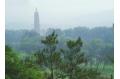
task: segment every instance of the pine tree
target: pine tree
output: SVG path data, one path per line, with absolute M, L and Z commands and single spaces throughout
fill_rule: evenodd
M 54 79 L 55 75 L 54 77 L 54 70 L 56 65 L 56 63 L 57 65 L 60 60 L 60 53 L 57 52 L 56 49 L 58 41 L 57 36 L 57 34 L 55 34 L 55 30 L 53 33 L 47 36 L 46 36 L 44 40 L 41 40 L 41 41 L 45 46 L 44 50 L 45 62 L 46 62 L 45 65 L 47 64 L 47 66 L 50 70 L 51 71 L 51 75 L 50 75 L 49 79 Z

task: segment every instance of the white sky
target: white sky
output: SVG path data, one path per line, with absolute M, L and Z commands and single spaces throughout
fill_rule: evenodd
M 73 27 L 78 25 L 85 26 L 91 26 L 89 27 L 96 26 L 106 25 L 107 26 L 112 25 L 113 21 L 113 2 L 115 1 L 111 0 L 6 0 L 6 24 L 18 24 L 27 25 L 33 24 L 33 16 L 34 10 L 37 6 L 39 12 L 40 20 L 40 24 L 43 25 L 59 25 L 58 28 L 70 28 L 68 27 L 63 27 L 61 26 L 66 26 L 70 25 L 70 27 Z M 16 28 L 20 28 L 18 27 L 13 27 Z M 26 27 L 27 29 L 27 26 Z

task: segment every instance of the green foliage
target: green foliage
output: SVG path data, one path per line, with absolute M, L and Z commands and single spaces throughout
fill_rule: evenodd
M 25 70 L 24 69 L 22 74 L 21 72 L 20 78 L 23 79 L 45 79 L 45 77 L 44 72 L 43 72 L 38 68 L 27 68 L 27 66 Z
M 12 52 L 12 49 L 8 46 L 6 46 L 6 47 L 5 51 L 6 49 L 5 54 L 5 58 L 6 70 L 7 79 L 8 77 L 14 79 L 18 77 L 19 75 L 20 69 L 21 71 L 21 66 L 20 61 L 16 54 Z
M 5 52 L 11 52 L 12 50 L 7 44 L 5 47 Z
M 98 62 L 94 67 L 91 65 L 89 65 L 88 56 L 87 58 L 86 52 L 83 52 L 82 49 L 84 45 L 83 42 L 80 37 L 76 39 L 67 40 L 65 46 L 66 44 L 65 48 L 61 46 L 61 47 L 58 48 L 59 43 L 58 39 L 58 35 L 54 31 L 43 39 L 41 37 L 41 43 L 37 43 L 40 44 L 44 44 L 43 48 L 40 48 L 37 52 L 33 54 L 29 53 L 30 54 L 24 57 L 17 56 L 20 55 L 18 52 L 13 51 L 10 47 L 6 45 L 5 53 L 6 59 L 5 58 L 6 64 L 6 79 L 99 79 L 103 77 L 100 77 L 106 74 L 102 72 L 103 68 L 105 71 L 104 67 L 97 67 L 99 66 L 101 62 Z M 102 48 L 103 44 L 103 43 L 100 39 L 92 41 L 88 47 L 90 51 L 93 55 L 95 54 L 92 50 L 94 49 L 95 52 L 100 52 L 100 50 L 96 47 Z M 103 47 L 104 49 L 105 50 L 106 48 L 107 47 Z M 111 57 L 109 57 L 109 60 L 111 60 Z M 107 52 L 108 52 L 112 49 L 106 51 Z M 111 47 L 109 44 L 108 47 Z M 110 75 L 112 74 L 111 72 Z M 36 48 L 35 46 L 34 48 Z
M 101 76 L 99 76 L 100 74 L 101 73 L 96 70 L 91 68 L 80 68 L 76 70 L 75 73 L 75 79 L 81 79 L 79 78 L 84 79 L 98 79 L 96 78 Z
M 33 66 L 35 65 L 29 66 L 28 65 L 30 64 L 26 63 L 23 63 L 17 55 L 17 54 L 13 52 L 11 48 L 8 46 L 6 46 L 5 57 L 5 63 L 6 67 L 5 72 L 6 76 L 4 77 L 7 79 L 44 79 L 45 77 L 44 73 L 40 70 L 40 68 Z M 29 61 L 28 61 L 26 62 L 31 62 Z
M 67 41 L 67 45 L 69 49 L 72 49 L 76 47 L 76 46 L 81 47 L 82 47 L 82 42 L 80 36 L 76 41 L 72 41 L 72 40 Z
M 56 35 L 54 31 L 53 33 L 47 36 L 46 36 L 44 40 L 41 40 L 41 41 L 46 47 L 42 50 L 44 51 L 41 51 L 35 54 L 35 55 L 37 59 L 37 61 L 36 62 L 40 65 L 42 65 L 48 68 L 49 70 L 50 68 L 50 71 L 51 75 L 49 77 L 52 79 L 54 79 L 54 68 L 58 66 L 55 66 L 60 63 L 58 63 L 60 60 L 60 52 L 59 54 L 56 50 L 56 46 L 58 42 L 57 35 L 57 33 Z
M 80 64 L 85 63 L 86 63 L 85 60 L 85 58 L 84 53 L 81 53 L 81 50 L 80 50 L 82 46 L 82 41 L 80 37 L 76 40 L 71 40 L 67 41 L 67 46 L 69 49 L 68 50 L 64 50 L 64 60 L 62 61 L 66 62 L 64 64 L 65 70 L 63 71 L 65 71 L 68 76 L 69 74 L 69 78 L 72 79 L 73 79 L 78 76 L 74 76 L 77 75 L 75 73 L 77 69 L 78 69 Z
M 45 40 L 41 40 L 42 43 L 46 45 L 54 45 L 58 43 L 57 37 L 57 33 L 56 35 L 54 31 L 53 33 L 47 36 L 46 36 Z

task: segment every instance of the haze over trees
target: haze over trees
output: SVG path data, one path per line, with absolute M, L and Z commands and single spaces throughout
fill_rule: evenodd
M 6 48 L 5 52 L 6 58 L 6 79 L 57 79 L 106 79 L 113 79 L 114 50 L 114 36 L 113 29 L 112 27 L 106 28 L 108 27 L 97 27 L 92 29 L 80 27 L 77 27 L 77 28 L 65 30 L 55 29 L 49 29 L 46 34 L 46 35 L 41 36 L 33 31 L 24 30 L 14 31 L 10 30 L 6 30 Z
M 78 38 L 78 36 L 79 38 L 80 36 L 83 41 L 83 45 L 81 49 L 81 51 L 86 52 L 87 56 L 88 54 L 90 58 L 92 57 L 96 57 L 101 58 L 102 56 L 102 59 L 107 61 L 106 56 L 109 55 L 113 55 L 114 53 L 113 54 L 114 48 L 114 37 L 113 28 L 111 27 L 107 28 L 109 27 L 98 27 L 91 29 L 84 27 L 75 27 L 77 28 L 65 30 L 55 29 L 55 31 L 58 36 L 59 42 L 57 46 L 59 48 L 67 48 L 66 44 L 65 46 L 65 41 L 67 41 L 69 39 L 73 39 L 73 40 Z M 38 48 L 42 48 L 45 46 L 39 41 L 46 35 L 42 36 L 39 36 L 41 35 L 37 34 L 34 32 L 33 31 L 21 30 L 16 31 L 6 30 L 6 37 L 5 35 L 6 44 L 10 45 L 12 47 L 16 50 L 28 53 L 34 52 L 38 50 L 40 49 Z M 47 35 L 51 34 L 53 30 L 54 29 L 49 29 L 46 34 Z

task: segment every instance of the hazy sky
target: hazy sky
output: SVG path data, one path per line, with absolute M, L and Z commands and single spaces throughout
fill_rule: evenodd
M 112 25 L 114 16 L 113 15 L 113 0 L 6 0 L 6 25 L 9 25 L 5 28 L 9 27 L 10 24 L 24 25 L 29 25 L 21 28 L 31 28 L 34 26 L 28 26 L 33 24 L 33 15 L 35 8 L 38 8 L 40 19 L 40 21 L 41 27 L 45 25 L 56 25 L 57 28 L 67 28 L 77 26 L 91 26 L 89 27 L 98 26 L 106 25 L 108 26 Z M 11 27 L 18 28 L 20 27 L 13 26 Z M 67 27 L 64 27 L 65 26 Z

